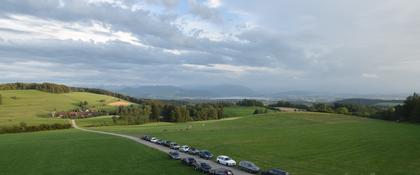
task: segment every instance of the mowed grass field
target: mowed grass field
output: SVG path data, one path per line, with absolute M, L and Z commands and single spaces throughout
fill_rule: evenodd
M 396 123 L 335 114 L 307 113 L 276 113 L 247 116 L 233 120 L 194 122 L 177 124 L 165 123 L 148 124 L 140 126 L 120 126 L 100 127 L 94 129 L 122 133 L 139 136 L 146 134 L 150 134 L 169 140 L 203 149 L 208 149 L 217 155 L 222 154 L 229 155 L 238 161 L 243 160 L 251 160 L 263 168 L 279 167 L 286 170 L 295 175 L 420 175 L 420 125 Z
M 223 112 L 225 117 L 234 117 L 241 116 L 252 115 L 255 111 L 256 109 L 260 109 L 263 107 L 251 107 L 235 106 L 231 106 L 229 107 L 224 107 Z
M 79 92 L 56 94 L 33 90 L 10 90 L 6 91 L 0 91 L 2 95 L 3 103 L 0 107 L 0 126 L 6 126 L 20 123 L 21 122 L 25 122 L 29 125 L 35 125 L 43 123 L 68 123 L 68 120 L 48 118 L 49 113 L 55 110 L 60 111 L 65 111 L 73 109 L 77 107 L 76 105 L 81 101 L 87 101 L 91 105 L 103 109 L 114 107 L 106 104 L 118 101 L 120 99 L 108 96 L 89 93 Z
M 0 135 L 0 174 L 3 175 L 114 175 L 118 174 L 125 175 L 193 175 L 198 174 L 192 168 L 181 165 L 180 161 L 174 161 L 169 159 L 167 155 L 127 139 L 111 136 L 84 132 L 72 129 L 71 130 L 49 131 L 43 132 L 12 134 L 6 134 Z

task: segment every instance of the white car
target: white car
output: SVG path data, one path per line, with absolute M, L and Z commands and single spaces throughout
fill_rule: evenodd
M 190 146 L 184 145 L 180 147 L 179 150 L 179 151 L 184 152 L 188 152 L 190 148 L 188 147 Z
M 216 160 L 217 162 L 217 163 L 228 166 L 234 166 L 236 165 L 236 161 L 227 156 L 223 155 L 219 155 L 221 156 L 218 156 Z
M 150 140 L 150 142 L 155 143 L 159 140 L 158 139 L 154 137 L 153 136 Z

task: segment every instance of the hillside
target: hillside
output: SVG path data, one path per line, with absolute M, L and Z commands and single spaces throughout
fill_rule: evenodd
M 382 121 L 344 115 L 303 112 L 299 113 L 286 113 L 278 112 L 266 114 L 246 116 L 235 120 L 207 121 L 172 124 L 173 123 L 148 124 L 140 126 L 116 126 L 96 128 L 100 130 L 129 134 L 135 136 L 146 134 L 153 135 L 163 139 L 168 140 L 202 149 L 208 149 L 216 155 L 227 155 L 238 161 L 243 160 L 253 161 L 264 169 L 275 167 L 284 169 L 295 175 L 306 175 L 310 174 L 317 175 L 358 174 L 362 175 L 375 174 L 393 174 L 397 175 L 417 174 L 420 170 L 420 163 L 418 159 L 420 155 L 420 134 L 420 129 L 418 125 Z
M 35 125 L 45 123 L 67 123 L 67 120 L 59 119 L 54 119 L 48 118 L 48 114 L 54 110 L 61 111 L 67 111 L 76 108 L 76 105 L 81 101 L 87 101 L 90 106 L 94 106 L 99 109 L 113 108 L 109 104 L 120 100 L 118 98 L 90 93 L 82 92 L 75 92 L 58 94 L 39 91 L 40 90 L 1 90 L 0 94 L 2 94 L 3 103 L 0 107 L 0 126 L 18 124 L 23 121 L 29 125 Z

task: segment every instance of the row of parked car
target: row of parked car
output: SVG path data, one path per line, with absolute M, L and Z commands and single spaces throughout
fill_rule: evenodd
M 207 174 L 218 175 L 233 175 L 233 172 L 227 169 L 223 168 L 214 169 L 208 164 L 204 162 L 200 162 L 196 161 L 193 157 L 187 157 L 181 159 L 180 155 L 178 151 L 192 155 L 200 156 L 198 157 L 209 160 L 213 158 L 213 154 L 207 150 L 200 150 L 196 148 L 185 145 L 180 145 L 175 142 L 171 141 L 163 140 L 151 136 L 145 135 L 142 139 L 153 143 L 168 147 L 174 151 L 169 151 L 169 158 L 177 160 L 181 160 L 182 163 L 186 165 L 193 166 L 196 170 Z M 266 171 L 262 171 L 258 166 L 253 163 L 249 161 L 240 161 L 238 165 L 237 165 L 236 161 L 229 157 L 224 155 L 216 156 L 216 162 L 223 165 L 232 167 L 236 166 L 240 169 L 247 172 L 254 174 L 262 173 L 260 175 L 289 175 L 287 172 L 279 169 L 270 169 Z

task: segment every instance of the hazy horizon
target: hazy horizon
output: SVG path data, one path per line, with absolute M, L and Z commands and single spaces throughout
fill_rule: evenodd
M 300 91 L 365 94 L 370 93 L 402 93 L 409 94 L 420 91 L 420 41 L 420 2 L 406 0 L 336 1 L 310 1 L 306 0 L 292 1 L 270 1 L 184 0 L 147 0 L 143 1 L 97 0 L 81 1 L 52 0 L 43 2 L 26 0 L 19 1 L 5 0 L 0 7 L 0 79 L 0 83 L 19 82 L 50 82 L 89 87 L 116 86 L 168 85 L 182 87 L 200 87 L 222 85 L 238 85 L 251 88 L 256 91 L 273 92 Z

